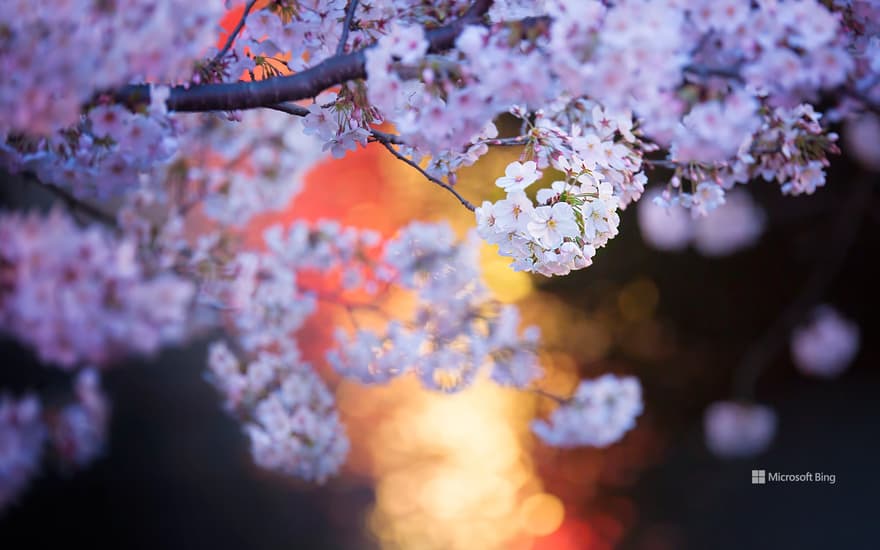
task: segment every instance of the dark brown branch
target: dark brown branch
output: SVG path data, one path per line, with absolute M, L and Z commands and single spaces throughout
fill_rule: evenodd
M 340 55 L 344 53 L 349 34 L 350 29 L 356 9 L 358 4 L 358 0 L 349 0 L 343 24 L 342 32 L 338 46 L 337 45 L 336 55 Z
M 184 112 L 229 111 L 268 107 L 286 102 L 315 97 L 324 90 L 351 80 L 366 78 L 364 49 L 352 53 L 334 56 L 310 68 L 292 75 L 247 82 L 208 84 L 190 87 L 178 86 L 172 87 L 167 102 L 169 110 Z M 467 25 L 480 24 L 493 0 L 476 0 L 463 16 L 449 24 L 426 32 L 430 52 L 438 52 L 446 50 L 453 46 L 455 40 Z M 108 94 L 116 101 L 130 105 L 148 104 L 150 97 L 150 86 L 145 84 L 127 86 Z
M 212 60 L 215 64 L 220 62 L 225 55 L 229 50 L 240 32 L 243 28 L 246 20 L 250 12 L 253 8 L 257 0 L 249 0 L 245 6 L 241 17 L 237 24 L 230 33 L 224 45 Z

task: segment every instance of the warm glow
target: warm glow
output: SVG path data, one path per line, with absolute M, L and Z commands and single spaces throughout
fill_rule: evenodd
M 562 523 L 564 516 L 564 506 L 558 497 L 545 493 L 539 493 L 531 496 L 523 502 L 520 508 L 520 520 L 525 531 L 532 535 L 541 536 L 554 532 Z
M 564 496 L 548 493 L 532 460 L 534 440 L 527 425 L 537 414 L 547 412 L 550 401 L 530 394 L 501 388 L 483 379 L 458 395 L 424 391 L 414 377 L 407 376 L 383 386 L 367 387 L 343 379 L 337 386 L 337 400 L 353 445 L 347 468 L 350 472 L 374 479 L 376 499 L 365 526 L 378 540 L 381 548 L 423 550 L 481 550 L 540 547 L 555 537 L 577 511 L 563 504 Z M 348 224 L 376 229 L 388 237 L 410 220 L 447 220 L 462 237 L 473 227 L 473 215 L 460 207 L 456 201 L 378 147 L 371 146 L 339 160 L 322 163 L 309 174 L 304 190 L 284 213 L 262 216 L 252 227 L 255 246 L 264 227 L 284 220 L 334 218 Z M 519 303 L 527 324 L 538 324 L 551 351 L 540 354 L 548 376 L 540 383 L 545 390 L 567 396 L 578 382 L 578 365 L 603 360 L 610 350 L 612 335 L 607 317 L 587 315 L 583 307 L 536 290 L 529 275 L 514 272 L 493 247 L 482 246 L 481 265 L 485 282 L 498 300 Z M 305 356 L 320 365 L 320 354 L 330 342 L 329 326 L 381 326 L 387 319 L 376 312 L 359 312 L 353 319 L 345 310 L 323 303 L 318 314 L 300 336 Z M 491 152 L 480 165 L 462 172 L 457 188 L 472 199 L 492 198 L 498 188 L 485 184 L 511 160 L 506 151 Z M 597 464 L 578 460 L 555 465 L 575 478 L 581 496 L 593 494 L 597 480 Z M 624 295 L 628 292 L 648 315 L 653 313 L 657 297 L 642 282 L 620 290 L 620 304 L 613 303 L 615 315 L 630 303 Z M 379 304 L 389 318 L 410 310 L 413 301 L 405 293 L 393 292 Z M 314 284 L 326 291 L 330 287 L 318 277 Z M 453 387 L 457 374 L 452 370 L 446 385 Z M 389 196 L 399 197 L 392 206 L 385 198 Z

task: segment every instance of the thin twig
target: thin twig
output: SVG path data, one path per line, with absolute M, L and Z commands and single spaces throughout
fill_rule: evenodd
M 847 202 L 841 209 L 833 245 L 821 259 L 796 298 L 763 336 L 748 349 L 735 373 L 734 396 L 741 398 L 752 398 L 757 381 L 765 368 L 788 339 L 788 335 L 807 314 L 811 308 L 819 301 L 843 266 L 856 239 L 859 226 L 870 200 L 873 186 L 870 181 L 858 180 Z
M 225 43 L 221 49 L 211 61 L 215 64 L 219 63 L 229 50 L 240 32 L 243 28 L 246 20 L 249 14 L 256 2 L 256 0 L 249 0 L 245 6 L 241 17 L 237 24 L 228 37 Z
M 672 160 L 662 159 L 642 159 L 642 163 L 647 166 L 652 168 L 659 167 L 673 169 L 680 167 L 682 164 L 678 162 Z
M 349 0 L 343 25 L 342 34 L 337 48 L 336 55 L 340 55 L 344 53 L 345 48 L 354 14 L 357 8 L 358 0 Z
M 387 133 L 374 129 L 370 129 L 372 135 L 370 139 L 371 141 L 380 142 L 384 141 L 390 143 L 400 145 L 406 145 L 406 143 L 399 135 Z
M 463 197 L 450 185 L 430 175 L 426 172 L 415 162 L 402 154 L 389 142 L 377 137 L 377 141 L 383 145 L 394 156 L 416 170 L 421 174 L 429 181 L 445 189 L 456 197 L 463 206 L 472 212 L 475 211 L 475 206 Z
M 557 395 L 542 389 L 538 388 L 532 388 L 527 390 L 535 394 L 552 400 L 560 404 L 560 405 L 565 404 L 568 400 Z
M 529 144 L 530 138 L 528 135 L 519 136 L 504 138 L 498 138 L 483 140 L 477 143 L 480 144 L 484 144 L 488 146 L 517 146 Z
M 397 135 L 386 133 L 375 129 L 371 129 L 371 140 L 381 144 L 393 154 L 397 158 L 415 169 L 429 181 L 445 189 L 454 195 L 464 207 L 473 212 L 475 209 L 474 205 L 464 198 L 450 185 L 430 175 L 422 169 L 419 165 L 396 150 L 393 145 L 400 145 L 405 144 Z M 270 109 L 296 116 L 305 116 L 309 114 L 308 109 L 292 103 L 283 103 L 266 107 Z
M 275 105 L 267 106 L 267 109 L 283 112 L 290 115 L 304 117 L 309 114 L 309 110 L 301 106 L 294 103 L 283 103 Z M 406 144 L 399 135 L 388 133 L 375 129 L 370 129 L 371 136 L 367 140 L 375 142 L 386 142 L 399 145 L 404 145 Z

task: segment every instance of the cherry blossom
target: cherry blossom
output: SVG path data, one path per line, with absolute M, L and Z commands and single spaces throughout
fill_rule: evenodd
M 7 3 L 0 20 L 4 31 L 0 44 L 0 65 L 12 76 L 4 82 L 0 96 L 0 136 L 21 132 L 44 136 L 78 121 L 81 107 L 88 102 L 94 93 L 133 81 L 160 80 L 167 83 L 188 82 L 193 74 L 194 61 L 206 52 L 216 39 L 216 22 L 222 14 L 220 2 L 208 2 L 197 5 L 177 0 L 158 3 L 146 1 L 128 1 L 121 5 L 86 1 L 55 2 L 47 0 L 29 1 Z
M 212 381 L 225 396 L 225 406 L 231 413 L 246 420 L 243 428 L 249 439 L 254 460 L 259 466 L 312 481 L 323 482 L 338 471 L 348 451 L 349 443 L 335 410 L 333 396 L 307 363 L 302 362 L 294 350 L 280 356 L 269 352 L 261 352 L 250 362 L 243 365 L 222 341 L 212 343 L 209 353 L 209 365 Z
M 505 170 L 505 176 L 498 178 L 495 183 L 499 187 L 503 188 L 506 192 L 522 191 L 540 178 L 541 174 L 537 169 L 537 164 L 533 161 L 527 161 L 526 163 L 514 162 L 509 164 Z
M 638 204 L 638 220 L 644 241 L 654 248 L 664 251 L 681 251 L 691 245 L 700 253 L 708 257 L 726 256 L 753 245 L 763 233 L 765 224 L 765 214 L 745 189 L 734 189 L 724 194 L 724 204 L 713 209 L 709 215 L 694 218 L 678 203 L 669 204 L 664 202 L 660 192 L 654 192 Z
M 846 120 L 852 153 L 873 169 L 876 119 L 864 115 L 880 104 L 880 9 L 871 1 L 758 1 L 443 0 L 431 3 L 409 0 L 306 0 L 251 3 L 234 33 L 216 48 L 223 3 L 14 1 L 0 17 L 0 164 L 62 198 L 77 213 L 103 225 L 89 225 L 64 213 L 0 213 L 0 330 L 32 348 L 40 360 L 74 372 L 74 402 L 41 410 L 39 396 L 0 397 L 0 507 L 14 499 L 35 473 L 47 440 L 64 467 L 82 466 L 99 455 L 110 412 L 94 371 L 80 367 L 107 368 L 128 354 L 151 354 L 203 330 L 224 330 L 226 339 L 208 351 L 208 373 L 228 412 L 241 422 L 257 465 L 320 483 L 340 470 L 349 446 L 328 386 L 299 354 L 298 333 L 322 301 L 355 316 L 359 307 L 381 317 L 387 296 L 406 293 L 410 305 L 379 328 L 340 325 L 324 358 L 339 374 L 369 385 L 411 375 L 432 391 L 462 392 L 482 375 L 503 385 L 531 391 L 541 375 L 538 328 L 522 325 L 518 308 L 495 301 L 480 277 L 478 245 L 487 241 L 518 270 L 550 277 L 589 267 L 620 232 L 620 212 L 636 202 L 645 241 L 664 250 L 692 247 L 706 256 L 727 255 L 755 243 L 764 229 L 764 213 L 741 186 L 766 181 L 788 196 L 821 193 L 831 157 L 839 152 L 836 124 Z M 389 238 L 332 220 L 298 221 L 268 228 L 257 248 L 247 241 L 247 226 L 257 215 L 289 206 L 309 169 L 329 156 L 340 158 L 374 141 L 474 213 L 475 230 L 460 239 L 448 224 L 413 222 Z M 532 429 L 547 444 L 605 446 L 622 438 L 642 411 L 641 388 L 635 378 L 607 375 L 579 384 L 574 394 Z M 763 406 L 721 401 L 706 411 L 707 444 L 719 456 L 743 456 L 762 451 L 773 437 L 776 415 Z M 829 377 L 846 368 L 858 349 L 858 328 L 826 310 L 793 335 L 792 354 L 801 370 Z M 494 148 L 507 149 L 506 168 L 465 193 L 457 174 Z M 307 284 L 316 272 L 340 289 L 330 295 Z
M 643 409 L 641 386 L 635 377 L 618 377 L 609 373 L 594 380 L 586 380 L 581 382 L 570 399 L 554 410 L 548 421 L 534 421 L 532 427 L 536 435 L 547 444 L 562 447 L 585 446 L 606 446 L 619 440 L 635 425 L 635 418 L 640 415 Z
M 79 229 L 70 218 L 58 209 L 45 216 L 35 213 L 24 215 L 5 213 L 0 216 L 0 239 L 4 243 L 0 256 L 4 284 L 0 297 L 0 329 L 31 345 L 43 360 L 68 370 L 82 363 L 105 363 L 125 353 L 151 354 L 166 344 L 180 341 L 186 335 L 186 322 L 193 291 L 191 282 L 167 273 L 150 276 L 137 261 L 135 243 L 129 240 L 118 240 L 102 228 Z
M 810 376 L 822 378 L 832 378 L 841 374 L 850 364 L 858 352 L 860 344 L 860 332 L 856 324 L 840 315 L 837 311 L 828 306 L 820 306 L 814 313 L 810 323 L 795 330 L 792 335 L 791 344 L 792 357 L 798 370 Z
M 43 443 L 46 436 L 46 430 L 41 418 L 41 402 L 34 396 L 26 396 L 18 399 L 6 394 L 0 394 L 0 509 L 4 508 L 13 501 L 24 489 L 30 480 L 39 470 L 39 464 L 43 449 Z
M 684 250 L 690 242 L 694 232 L 692 218 L 684 208 L 677 204 L 664 204 L 659 191 L 654 190 L 645 196 L 638 204 L 638 220 L 643 240 L 652 247 L 664 251 L 677 251 Z M 653 199 L 661 198 L 659 203 Z
M 743 458 L 758 455 L 767 449 L 775 436 L 777 425 L 777 417 L 773 410 L 765 406 L 727 401 L 721 401 L 712 404 L 706 411 L 704 417 L 704 425 L 706 444 L 712 453 L 722 458 Z
M 108 427 L 110 411 L 107 399 L 100 387 L 100 380 L 96 370 L 83 370 L 77 376 L 74 383 L 74 392 L 76 401 L 62 408 L 55 417 L 50 419 L 50 438 L 57 455 L 62 462 L 71 466 L 82 467 L 93 461 L 102 452 Z

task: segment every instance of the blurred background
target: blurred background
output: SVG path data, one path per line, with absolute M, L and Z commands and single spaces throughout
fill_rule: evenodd
M 131 360 L 105 372 L 105 384 L 114 411 L 105 455 L 86 470 L 69 476 L 46 472 L 0 518 L 0 548 L 38 548 L 61 545 L 125 548 L 545 549 L 681 549 L 876 548 L 873 519 L 878 441 L 877 296 L 880 207 L 876 175 L 846 155 L 833 160 L 826 186 L 810 197 L 782 197 L 776 185 L 758 181 L 744 187 L 764 212 L 763 234 L 753 244 L 729 254 L 709 257 L 692 247 L 665 253 L 646 243 L 635 206 L 622 213 L 621 234 L 597 254 L 593 267 L 552 280 L 513 272 L 488 244 L 481 255 L 485 279 L 499 300 L 518 304 L 525 321 L 542 327 L 547 389 L 566 396 L 579 380 L 608 372 L 637 375 L 644 387 L 645 411 L 623 441 L 607 449 L 558 450 L 544 447 L 528 433 L 529 420 L 552 410 L 548 400 L 482 383 L 454 396 L 430 393 L 408 378 L 380 388 L 365 388 L 322 370 L 334 390 L 353 446 L 344 474 L 320 486 L 309 486 L 254 468 L 238 424 L 222 412 L 219 398 L 203 378 L 208 337 L 149 360 Z M 331 218 L 390 234 L 411 219 L 448 220 L 462 236 L 473 226 L 473 215 L 375 143 L 339 161 L 327 161 L 309 174 L 305 190 L 287 208 L 257 220 L 250 230 L 256 243 L 265 226 L 298 218 Z M 860 325 L 862 349 L 848 370 L 834 380 L 809 379 L 795 370 L 789 354 L 789 331 L 773 329 L 794 303 L 829 304 Z M 720 460 L 704 444 L 703 413 L 710 403 L 731 398 L 744 382 L 755 400 L 777 410 L 778 433 L 767 452 L 750 459 Z M 0 389 L 45 391 L 66 380 L 60 372 L 41 367 L 31 353 L 8 340 L 0 340 Z M 459 190 L 473 202 L 502 198 L 493 182 L 516 152 L 496 150 L 462 175 Z M 299 336 L 307 356 L 317 363 L 341 312 L 321 308 Z M 0 190 L 4 207 L 46 207 L 50 197 L 23 180 L 4 174 Z M 751 470 L 835 473 L 837 483 L 751 485 Z M 804 298 L 804 287 L 816 271 L 826 270 L 828 282 Z M 744 365 L 744 355 L 756 346 L 767 353 L 760 365 Z M 665 183 L 663 171 L 649 174 L 652 185 Z

